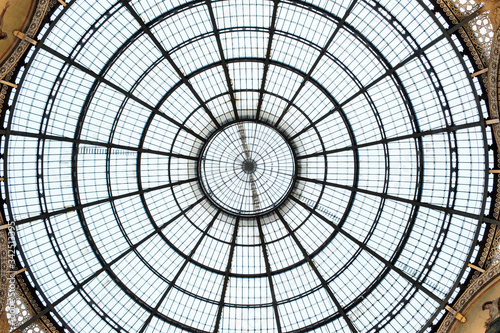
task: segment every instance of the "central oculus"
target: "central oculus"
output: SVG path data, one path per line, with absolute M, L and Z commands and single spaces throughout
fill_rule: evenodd
M 295 179 L 296 165 L 293 151 L 285 138 L 277 130 L 263 123 L 250 121 L 241 121 L 223 127 L 213 134 L 202 149 L 198 164 L 199 177 L 202 189 L 211 202 L 227 213 L 238 216 L 245 217 L 259 216 L 268 213 L 277 207 L 286 199 L 292 188 Z
M 243 161 L 243 171 L 247 173 L 251 173 L 255 172 L 255 171 L 257 167 L 256 162 L 250 159 Z

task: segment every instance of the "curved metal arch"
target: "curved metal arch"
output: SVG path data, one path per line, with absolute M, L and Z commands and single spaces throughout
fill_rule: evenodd
M 69 67 L 66 63 L 60 70 L 58 74 L 63 76 L 54 81 L 52 89 L 55 93 L 49 95 L 48 100 L 45 106 L 43 118 L 44 122 L 40 123 L 40 134 L 46 133 L 51 111 L 54 106 L 55 98 L 60 88 Z M 72 284 L 76 278 L 62 253 L 61 249 L 55 236 L 50 221 L 50 217 L 44 220 L 45 227 L 56 256 Z M 37 159 L 41 161 L 37 165 L 37 183 L 40 195 L 39 196 L 40 207 L 42 212 L 48 211 L 44 195 L 45 191 L 45 185 L 43 181 L 43 168 L 39 168 L 43 163 L 43 152 L 45 145 L 45 140 L 38 139 L 38 152 Z M 102 16 L 103 20 L 100 24 L 104 23 L 108 19 L 112 16 L 111 10 L 118 10 L 114 5 Z M 89 31 L 91 36 L 96 32 L 99 20 L 98 20 Z M 78 43 L 77 47 L 83 48 L 83 43 Z M 78 292 L 83 295 L 83 293 L 90 298 L 84 291 L 80 290 Z
M 89 243 L 93 250 L 94 254 L 96 254 L 97 258 L 103 266 L 105 266 L 105 262 L 101 255 L 99 255 L 99 252 L 94 242 L 89 238 L 89 233 L 86 226 L 83 226 L 83 230 L 84 229 L 87 236 L 86 236 L 89 241 Z M 109 272 L 107 273 L 112 275 L 112 279 L 119 285 L 121 284 L 121 288 L 127 293 L 127 290 L 123 288 L 125 285 L 118 282 L 118 280 L 114 274 Z M 85 219 L 81 212 L 81 209 L 77 208 L 76 209 L 78 213 L 80 221 L 84 221 Z M 104 317 L 101 316 L 99 312 L 97 310 L 96 313 L 103 318 L 103 320 L 107 322 L 113 327 L 113 323 L 108 322 L 107 318 L 104 311 Z M 76 154 L 78 154 L 78 142 L 76 138 L 73 145 L 76 149 Z M 99 82 L 95 81 L 94 88 L 97 89 Z M 125 96 L 123 103 L 124 104 L 127 102 L 128 98 Z M 132 299 L 136 299 L 135 295 L 129 294 Z M 58 82 L 62 82 L 62 80 L 56 80 L 54 85 L 58 84 Z M 111 16 L 103 15 L 103 17 L 109 18 Z M 73 186 L 74 191 L 79 186 Z M 50 100 L 54 100 L 55 94 L 54 97 L 48 99 Z M 94 29 L 88 30 L 93 33 Z M 77 174 L 76 172 L 73 172 L 73 176 Z M 113 207 L 112 201 L 114 200 L 109 200 Z M 91 92 L 88 96 L 94 95 Z M 88 98 L 89 104 L 91 99 L 92 98 Z M 79 290 L 77 291 L 80 293 L 83 291 Z M 76 207 L 80 206 L 80 204 L 77 204 Z M 73 153 L 73 159 L 75 160 L 74 155 Z M 75 200 L 79 203 L 81 201 Z M 88 304 L 92 307 L 91 303 Z M 64 69 L 64 65 L 61 71 Z M 116 56 L 118 57 L 118 53 Z M 68 267 L 70 266 L 65 265 Z M 118 216 L 115 217 L 118 218 Z M 50 234 L 50 232 L 47 233 Z M 79 122 L 82 123 L 84 122 Z M 58 257 L 60 260 L 59 256 Z
M 421 164 L 423 162 L 422 149 L 420 149 L 419 152 Z M 450 185 L 450 191 L 449 195 L 450 197 L 453 191 L 454 191 L 453 189 L 454 187 Z M 446 110 L 450 111 L 449 107 L 444 106 L 443 108 L 443 112 Z M 452 167 L 451 169 L 452 174 L 454 172 L 453 169 L 457 169 Z M 450 149 L 451 152 L 455 151 L 456 153 L 456 149 Z M 435 90 L 437 91 L 440 89 L 435 86 Z M 448 132 L 448 136 L 453 135 L 454 135 L 454 133 L 452 134 Z M 432 76 L 430 76 L 431 80 L 433 83 L 434 84 L 434 80 L 432 80 Z M 455 141 L 450 138 L 450 143 L 451 145 L 451 141 Z M 443 101 L 442 103 L 441 101 L 441 98 L 439 99 L 442 105 L 443 105 Z M 446 105 L 448 104 L 446 100 L 444 102 Z M 419 137 L 419 141 L 421 142 L 421 137 Z M 452 158 L 450 155 L 450 163 L 452 159 Z M 457 179 L 455 176 L 455 184 L 457 180 Z M 423 176 L 423 172 L 419 173 Z M 423 55 L 426 59 L 425 54 L 423 54 Z M 433 72 L 432 64 L 431 66 L 432 70 Z M 435 77 L 438 79 L 439 79 L 437 76 Z M 409 233 L 406 234 L 409 235 Z M 421 193 L 421 188 L 420 191 Z M 393 24 L 392 22 L 391 24 Z M 439 94 L 438 95 L 439 97 Z M 422 185 L 422 182 L 421 183 Z M 418 191 L 418 188 L 417 189 Z
M 447 126 L 453 126 L 453 119 L 451 115 L 451 111 L 445 94 L 439 94 L 439 90 L 443 93 L 444 89 L 436 72 L 433 66 L 425 53 L 419 59 L 421 63 L 425 67 L 429 66 L 428 73 L 428 77 L 432 84 L 437 97 L 442 107 L 443 116 Z M 457 155 L 457 149 L 451 147 L 452 143 L 456 143 L 456 132 L 447 132 L 448 139 L 448 143 L 450 147 L 450 154 L 449 156 L 450 166 L 455 159 L 455 166 L 450 168 L 450 180 L 455 179 L 455 186 L 453 186 L 451 180 L 449 186 L 447 207 L 453 208 L 454 204 L 449 205 L 451 197 L 456 191 L 456 185 L 459 178 L 451 176 L 458 170 L 458 157 L 453 158 L 453 154 Z M 385 10 L 385 8 L 378 4 L 372 5 L 369 1 L 365 1 L 369 6 L 378 11 L 384 11 L 383 17 L 398 33 L 402 27 L 404 33 L 400 35 L 406 40 L 410 39 L 414 43 L 408 43 L 414 50 L 413 44 L 419 45 L 416 41 L 401 23 L 389 12 Z M 424 180 L 423 181 L 424 174 L 423 170 L 424 160 L 422 136 L 414 139 L 418 143 L 417 156 L 420 162 L 418 163 L 420 182 L 417 182 L 416 192 L 419 198 L 415 200 L 420 201 L 422 195 Z M 434 266 L 437 258 L 434 254 L 440 251 L 445 242 L 436 242 L 433 249 L 429 255 L 429 259 L 426 265 L 429 269 L 426 274 L 421 273 L 418 279 L 423 281 L 430 273 L 430 268 Z M 405 236 L 401 238 L 400 244 L 405 243 L 409 236 L 419 208 L 417 205 L 412 207 L 416 211 L 413 215 L 413 221 L 409 229 L 405 232 Z M 398 91 L 407 97 L 403 99 L 406 103 L 412 103 L 408 96 L 406 90 L 397 77 L 397 85 L 401 87 Z M 417 129 L 414 133 L 419 132 L 417 119 L 415 113 L 411 112 L 409 118 L 413 120 L 412 125 L 417 124 Z M 443 215 L 443 225 L 449 224 L 451 216 Z M 444 234 L 446 238 L 448 227 L 442 227 L 438 235 Z M 378 323 L 383 323 L 386 318 L 392 315 L 388 314 L 380 319 Z M 386 326 L 388 322 L 379 327 L 380 329 Z M 406 294 L 413 293 L 410 289 Z M 451 121 L 451 123 L 448 122 L 448 116 Z M 386 17 L 392 18 L 388 21 Z M 452 201 L 455 202 L 455 195 Z M 433 258 L 431 265 L 429 262 Z M 410 110 L 413 110 L 410 104 Z M 395 22 L 399 23 L 396 26 Z
M 225 123 L 219 130 L 211 134 L 199 150 L 198 161 L 196 169 L 199 181 L 199 186 L 204 194 L 211 201 L 213 205 L 227 214 L 235 217 L 252 219 L 258 217 L 265 216 L 274 211 L 286 201 L 288 197 L 295 187 L 295 182 L 297 170 L 297 163 L 295 150 L 292 147 L 284 135 L 265 121 L 258 121 L 255 119 L 242 119 L 238 117 L 233 120 L 233 121 Z M 201 169 L 202 159 L 202 155 L 206 150 L 213 138 L 226 129 L 231 126 L 238 123 L 242 124 L 245 123 L 259 124 L 274 130 L 279 135 L 288 146 L 292 155 L 293 159 L 294 172 L 291 181 L 285 194 L 280 200 L 274 203 L 272 207 L 268 208 L 262 212 L 257 212 L 253 214 L 244 215 L 240 212 L 232 212 L 211 198 L 210 194 L 201 181 L 202 177 Z M 171 174 L 169 164 L 169 178 Z M 176 197 L 175 193 L 172 194 Z M 326 170 L 325 172 L 325 178 L 326 176 Z
M 457 288 L 471 258 L 478 240 L 478 238 L 480 231 L 480 226 L 483 222 L 488 194 L 489 166 L 488 142 L 486 140 L 486 127 L 482 112 L 479 112 L 480 125 L 482 134 L 485 160 L 485 168 L 484 177 L 485 181 L 484 185 L 483 198 L 477 226 L 472 243 L 470 247 L 469 252 L 462 268 L 457 277 L 456 281 L 435 312 L 423 327 L 420 332 L 423 333 L 436 317 L 438 315 L 439 311 L 443 309 Z M 432 11 L 424 4 L 422 0 L 417 0 L 422 7 L 426 10 L 429 15 L 438 26 L 452 47 L 463 68 L 465 73 L 469 73 L 468 69 L 463 58 L 460 53 L 457 47 L 452 40 L 450 30 L 446 30 L 433 11 Z M 473 79 L 470 75 L 466 75 L 468 80 L 476 102 L 476 106 L 479 111 L 481 111 L 480 98 L 476 91 Z M 477 16 L 477 10 L 462 21 L 463 22 L 468 22 L 472 16 L 472 18 Z
M 73 333 L 75 332 L 71 328 L 55 309 L 55 307 L 48 299 L 35 278 L 33 273 L 29 267 L 27 259 L 25 254 L 21 247 L 17 245 L 16 249 L 20 256 L 22 261 L 27 269 L 25 274 L 29 276 L 33 289 L 35 289 L 42 298 L 44 303 L 47 304 L 46 311 L 47 312 L 51 311 L 54 315 L 57 318 L 64 328 Z M 6 208 L 8 212 L 10 221 L 13 221 L 13 212 L 10 204 L 10 196 L 8 184 L 8 176 L 4 180 L 5 186 L 3 187 L 5 191 L 5 202 L 8 204 Z M 9 134 L 7 133 L 2 136 L 5 138 L 4 144 L 3 163 L 4 170 L 8 170 L 7 163 L 9 140 L 8 141 Z M 30 67 L 33 62 L 35 57 L 34 55 L 39 51 L 40 45 L 36 46 L 32 56 L 28 62 L 29 63 L 24 64 L 25 69 Z M 12 110 L 16 103 L 19 96 L 20 89 L 16 90 L 12 103 L 9 108 Z M 20 83 L 22 84 L 28 72 L 26 69 L 21 76 Z M 12 116 L 8 119 L 6 127 L 10 129 L 12 124 Z M 63 16 L 67 9 L 64 7 L 57 17 L 58 19 Z M 18 233 L 16 231 L 15 235 L 16 243 L 20 244 Z M 50 22 L 48 30 L 49 31 L 53 28 L 55 24 L 54 22 Z M 47 34 L 43 36 L 41 41 L 44 42 Z M 4 113 L 2 113 L 2 118 L 4 118 Z M 30 321 L 34 322 L 33 317 Z M 32 296 L 37 297 L 37 294 Z M 25 328 L 27 326 L 25 322 Z
M 176 250 L 179 255 L 184 257 L 184 254 L 173 245 L 161 232 L 160 235 L 169 246 Z M 264 274 L 242 275 L 231 273 L 230 274 L 231 277 L 264 277 Z M 150 212 L 145 198 L 141 195 L 143 202 L 144 209 L 146 210 L 149 217 L 151 221 L 155 221 L 154 220 Z M 200 263 L 196 263 L 199 267 L 214 273 L 224 273 L 221 271 L 217 271 Z M 141 142 L 143 142 L 146 134 L 147 133 L 146 128 L 150 126 L 146 124 L 144 133 L 141 138 Z M 141 158 L 139 153 L 136 162 L 140 165 Z M 155 115 L 151 114 L 148 123 L 150 123 Z M 275 272 L 276 274 L 289 269 L 284 269 Z M 188 118 L 198 110 L 194 109 Z M 139 166 L 136 171 L 140 172 L 141 168 Z M 215 96 L 211 98 L 214 99 L 218 98 L 220 96 Z M 142 178 L 138 175 L 137 179 L 139 180 Z M 156 227 L 156 223 L 153 223 L 154 227 Z M 236 90 L 236 92 L 240 92 L 240 90 Z M 142 143 L 139 144 L 142 146 Z
M 450 137 L 450 141 L 453 141 L 451 139 Z M 449 108 L 448 109 L 449 111 Z M 451 158 L 451 157 L 450 156 L 450 158 Z M 455 179 L 456 179 L 456 178 L 455 177 Z M 429 271 L 428 272 L 429 274 Z
M 270 61 L 270 64 L 290 70 L 299 75 L 303 76 L 305 74 L 295 68 L 279 62 L 274 61 Z M 189 79 L 204 71 L 217 66 L 221 64 L 218 62 L 210 64 L 211 65 L 203 67 L 196 71 L 185 76 Z M 264 60 L 260 58 L 238 58 L 236 59 L 228 59 L 228 63 L 245 62 L 261 62 Z M 318 88 L 334 103 L 335 103 L 333 98 L 325 88 L 317 82 L 311 78 L 311 82 Z M 183 83 L 178 82 L 178 84 L 172 87 L 162 100 L 159 101 L 156 107 L 157 109 L 169 95 Z M 140 147 L 142 147 L 147 131 L 148 124 L 146 126 L 140 141 Z M 147 209 L 149 218 L 152 219 L 152 215 L 150 215 L 149 210 L 146 203 L 145 198 L 143 199 L 144 207 Z M 168 239 L 164 238 L 164 239 L 171 247 L 176 248 Z M 195 109 L 190 115 L 186 117 L 186 121 L 195 113 L 197 109 Z M 351 197 L 349 205 L 352 205 L 354 195 L 351 195 Z M 138 154 L 138 163 L 140 160 L 140 154 Z M 343 118 L 345 123 L 346 117 L 344 114 Z M 176 250 L 182 257 L 182 254 Z M 206 269 L 208 267 L 200 266 Z M 151 122 L 153 116 L 151 114 Z M 293 146 L 293 142 L 289 142 Z M 350 209 L 346 209 L 346 213 L 349 210 Z M 231 272 L 229 276 L 233 276 Z M 150 123 L 149 119 L 147 123 Z M 140 178 L 138 175 L 138 181 Z M 321 137 L 320 135 L 317 137 Z M 346 217 L 347 215 L 343 215 Z

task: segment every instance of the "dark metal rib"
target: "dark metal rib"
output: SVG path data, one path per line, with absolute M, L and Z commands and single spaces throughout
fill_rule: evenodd
M 130 4 L 128 0 L 120 0 L 123 4 L 139 24 L 144 32 L 149 36 L 155 45 L 160 51 L 164 57 L 169 63 L 177 74 L 192 93 L 198 102 L 203 108 L 212 121 L 216 126 L 216 127 L 220 128 L 220 124 L 216 119 L 213 114 L 189 81 L 179 67 L 175 63 L 170 55 L 142 19 L 139 15 Z
M 301 84 L 292 98 L 288 103 L 284 109 L 282 113 L 276 122 L 274 126 L 278 126 L 281 121 L 291 107 L 305 85 L 309 80 L 312 74 L 323 57 L 326 53 L 331 44 L 338 33 L 343 26 L 347 18 L 350 14 L 355 6 L 358 0 L 353 0 L 351 4 L 338 24 L 336 28 L 325 45 L 321 50 L 320 53 L 307 74 Z
M 212 0 L 206 0 L 206 4 L 208 8 L 209 13 L 213 28 L 214 34 L 216 39 L 221 60 L 226 80 L 235 117 L 237 121 L 239 118 L 236 101 L 232 83 L 230 76 L 229 71 L 221 41 L 220 37 L 220 33 L 218 29 L 217 24 L 213 10 L 212 4 Z
M 266 84 L 270 61 L 271 52 L 272 48 L 272 44 L 276 27 L 277 13 L 279 2 L 279 0 L 273 0 L 274 2 L 272 17 L 271 24 L 269 31 L 269 36 L 267 49 L 266 54 L 266 58 L 264 64 L 263 76 L 259 93 L 259 97 L 256 114 L 256 119 L 259 120 L 263 102 L 263 98 Z
M 39 312 L 20 326 L 12 330 L 21 332 L 34 323 L 47 313 L 65 300 L 74 293 L 82 288 L 96 277 L 108 269 L 143 244 L 157 234 L 171 223 L 197 205 L 206 198 L 202 197 L 194 203 L 186 208 L 171 219 L 149 234 L 137 243 L 129 248 L 106 265 L 102 267 L 87 278 L 74 286 L 74 287 L 44 309 Z
M 426 51 L 445 38 L 476 17 L 477 17 L 478 13 L 474 12 L 462 21 L 448 30 L 443 32 L 440 36 L 435 39 L 422 48 L 417 50 L 411 55 L 401 62 L 387 71 L 376 79 L 364 87 L 331 110 L 300 131 L 289 139 L 292 140 L 305 132 L 325 119 L 333 113 L 339 110 L 344 106 L 352 101 L 359 96 L 363 94 L 368 90 L 380 82 L 387 77 L 391 75 L 411 61 L 420 56 Z
M 266 268 L 266 272 L 270 288 L 274 312 L 275 312 L 275 316 L 278 333 L 282 333 L 282 329 L 281 327 L 279 311 L 278 310 L 276 297 L 275 293 L 273 280 L 271 274 L 271 268 L 269 263 L 268 254 L 266 246 L 265 239 L 260 218 L 261 217 L 257 217 L 257 223 L 259 231 L 259 235 L 262 247 L 263 255 L 265 263 Z
M 34 138 L 64 142 L 74 143 L 79 144 L 90 145 L 112 149 L 118 149 L 131 151 L 141 153 L 146 153 L 165 156 L 185 159 L 198 161 L 198 157 L 172 153 L 167 152 L 128 146 L 111 143 L 94 141 L 90 140 L 78 139 L 65 137 L 46 134 L 24 132 L 18 131 L 13 131 L 6 129 L 0 129 L 0 135 L 11 136 L 16 136 Z
M 300 241 L 284 218 L 281 213 L 277 209 L 276 213 L 283 224 L 287 230 L 289 234 L 294 240 L 297 245 L 301 251 L 305 259 L 308 261 L 309 265 L 316 275 L 320 281 L 322 286 L 327 292 L 334 303 L 337 309 L 353 333 L 357 333 L 357 330 L 350 319 L 347 315 L 326 281 L 323 277 L 310 257 L 306 250 L 302 245 Z
M 30 217 L 16 221 L 15 222 L 16 225 L 20 225 L 34 221 L 48 218 L 54 216 L 89 207 L 112 201 L 118 200 L 137 195 L 154 191 L 160 190 L 179 185 L 199 180 L 198 177 L 172 183 L 161 185 L 154 187 L 140 190 L 120 195 L 110 197 L 90 202 L 83 204 L 62 209 Z
M 225 298 L 229 281 L 229 272 L 230 274 L 233 259 L 238 232 L 239 228 L 240 218 L 236 216 L 236 220 L 234 228 L 230 250 L 228 261 L 226 268 L 223 287 L 221 298 L 219 303 L 217 315 L 213 333 L 218 333 L 222 317 L 222 310 L 223 312 Z
M 171 282 L 158 302 L 154 309 L 151 313 L 148 318 L 143 325 L 139 332 L 140 333 L 144 332 L 154 316 L 158 311 L 161 305 L 173 287 L 180 276 L 184 269 L 190 261 L 199 246 L 213 225 L 219 215 L 221 211 L 219 210 L 214 216 L 210 223 L 206 228 L 194 247 L 190 253 L 188 257 L 186 257 L 184 262 Z
M 470 123 L 453 126 L 451 126 L 444 128 L 430 130 L 419 132 L 415 132 L 411 134 L 403 135 L 402 136 L 389 138 L 376 141 L 340 148 L 299 156 L 297 156 L 297 160 L 320 156 L 325 155 L 332 154 L 364 148 L 371 146 L 389 143 L 404 140 L 415 138 L 419 138 L 432 135 L 443 133 L 448 133 L 458 131 L 458 130 L 481 126 L 482 122 L 480 121 Z
M 159 115 L 163 117 L 170 122 L 199 139 L 200 141 L 205 142 L 205 139 L 195 132 L 174 119 L 157 110 L 156 108 L 117 85 L 82 65 L 70 58 L 51 48 L 44 44 L 39 47 L 48 52 L 54 56 L 64 61 L 70 65 L 78 69 L 92 77 L 100 82 L 105 84 L 141 105 L 150 110 L 154 113 Z
M 381 262 L 387 267 L 394 271 L 404 278 L 414 286 L 418 289 L 423 292 L 435 301 L 441 304 L 442 299 L 411 277 L 398 268 L 393 264 L 384 258 L 379 254 L 370 248 L 365 244 L 349 233 L 344 230 L 328 219 L 293 196 L 289 197 L 298 204 L 303 207 L 322 220 L 334 229 Z
M 388 194 L 382 193 L 377 192 L 352 186 L 335 183 L 298 176 L 297 179 L 298 180 L 339 188 L 352 191 L 374 196 L 390 200 L 406 203 L 415 206 L 419 207 L 423 207 L 443 212 L 449 214 L 453 214 L 478 220 L 480 216 L 475 214 L 457 210 L 449 207 L 444 207 L 432 204 L 404 198 Z

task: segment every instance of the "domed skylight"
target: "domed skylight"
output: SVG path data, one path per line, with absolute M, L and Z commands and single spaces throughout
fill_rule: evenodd
M 48 313 L 69 332 L 424 332 L 454 297 L 474 250 L 487 204 L 488 141 L 483 119 L 486 109 L 478 94 L 479 83 L 470 77 L 471 65 L 463 56 L 454 28 L 447 26 L 428 1 L 267 1 L 253 0 L 203 1 L 76 1 L 56 10 L 52 24 L 44 30 L 29 53 L 5 118 L 3 152 L 5 177 L 6 215 L 17 224 L 20 257 L 28 268 L 30 281 L 46 307 L 39 316 Z

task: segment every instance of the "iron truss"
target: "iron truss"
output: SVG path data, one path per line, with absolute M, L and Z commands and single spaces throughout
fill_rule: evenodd
M 301 1 L 263 1 L 259 8 L 248 2 L 197 0 L 173 6 L 123 0 L 110 4 L 72 1 L 54 12 L 18 75 L 19 88 L 13 90 L 0 132 L 5 180 L 2 190 L 7 220 L 16 222 L 18 258 L 45 308 L 19 327 L 21 331 L 48 313 L 69 332 L 90 331 L 147 332 L 172 330 L 194 332 L 245 331 L 294 332 L 319 331 L 375 332 L 400 330 L 403 326 L 424 333 L 457 294 L 486 223 L 498 223 L 489 216 L 489 134 L 486 130 L 484 101 L 476 90 L 481 84 L 469 75 L 470 66 L 457 45 L 456 30 L 476 17 L 474 13 L 455 26 L 445 27 L 422 0 L 405 7 L 368 0 L 329 2 L 332 8 Z M 263 162 L 257 156 L 266 156 L 266 172 L 259 173 Z M 246 214 L 234 207 L 247 203 Z M 271 130 L 277 139 L 266 145 Z M 266 199 L 277 203 L 261 206 Z

